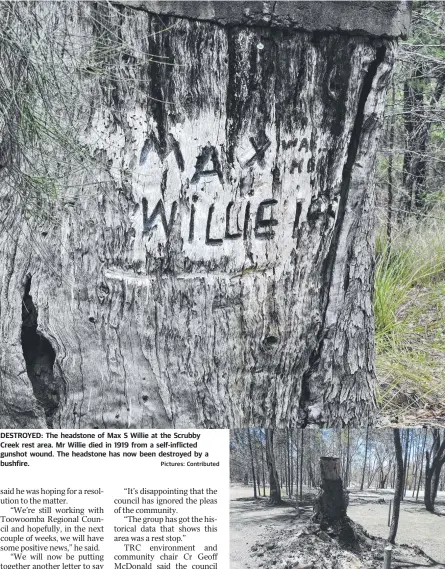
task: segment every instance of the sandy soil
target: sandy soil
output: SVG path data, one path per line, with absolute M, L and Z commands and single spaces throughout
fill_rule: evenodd
M 423 505 L 421 495 L 419 495 L 419 503 L 410 497 L 402 501 L 396 542 L 402 544 L 415 545 L 419 547 L 430 557 L 440 563 L 445 563 L 445 516 L 434 515 L 426 511 Z M 381 537 L 386 538 L 388 534 L 388 528 L 387 524 L 389 509 L 389 502 L 393 497 L 393 493 L 389 491 L 368 491 L 363 493 L 351 491 L 348 512 L 349 517 L 354 521 L 362 525 L 370 534 Z M 445 508 L 445 493 L 439 493 L 437 505 L 437 510 L 441 513 Z M 383 499 L 386 503 L 375 503 Z
M 266 499 L 252 501 L 252 488 L 239 485 L 231 485 L 231 537 L 230 569 L 255 569 L 277 563 L 273 551 L 268 551 L 268 542 L 276 543 L 283 538 L 280 559 L 286 555 L 287 543 L 284 537 L 289 536 L 289 554 L 292 548 L 290 543 L 303 520 L 296 520 L 295 509 L 292 504 L 282 507 L 269 507 Z M 419 547 L 430 558 L 427 559 L 413 550 L 405 550 L 399 547 L 394 553 L 394 569 L 408 568 L 412 569 L 430 567 L 445 569 L 445 517 L 428 513 L 422 506 L 421 497 L 417 504 L 412 498 L 406 498 L 402 504 L 397 541 L 399 545 L 405 544 Z M 360 492 L 351 490 L 348 513 L 352 520 L 360 524 L 372 535 L 386 539 L 388 534 L 387 524 L 389 501 L 393 496 L 392 491 L 370 491 Z M 438 498 L 438 510 L 445 509 L 445 493 Z M 302 510 L 303 518 L 309 519 L 311 512 L 307 511 Z M 256 546 L 263 543 L 263 549 Z M 382 549 L 383 545 L 377 548 Z
M 291 506 L 281 507 L 270 507 L 266 506 L 267 499 L 262 500 L 255 503 L 247 499 L 252 497 L 252 489 L 244 486 L 231 486 L 230 537 L 230 569 L 252 569 L 259 566 L 257 560 L 252 561 L 251 549 L 258 540 L 265 539 L 273 530 L 281 528 L 289 528 L 295 517 L 295 508 Z M 239 500 L 245 498 L 248 500 Z

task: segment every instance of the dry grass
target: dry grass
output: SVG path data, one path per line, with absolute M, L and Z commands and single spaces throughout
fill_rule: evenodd
M 445 212 L 443 218 L 411 220 L 396 232 L 390 251 L 384 242 L 380 240 L 377 247 L 378 255 L 375 283 L 376 342 L 377 354 L 377 371 L 379 382 L 379 400 L 383 416 L 391 417 L 412 417 L 417 421 L 428 420 L 438 413 L 443 415 L 445 410 Z

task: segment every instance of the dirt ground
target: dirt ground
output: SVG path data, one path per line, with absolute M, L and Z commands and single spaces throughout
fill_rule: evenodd
M 267 508 L 263 501 L 255 502 L 249 499 L 252 495 L 252 489 L 244 486 L 231 486 L 230 534 L 230 569 L 252 569 L 258 566 L 257 560 L 253 561 L 251 548 L 255 546 L 256 542 L 266 538 L 272 530 L 290 527 L 295 517 L 295 508 L 291 506 L 272 508 Z
M 410 496 L 410 491 L 401 505 L 397 538 L 398 543 L 418 546 L 430 557 L 441 563 L 445 563 L 445 516 L 434 515 L 426 511 L 422 503 L 423 495 L 419 493 L 419 502 Z M 360 492 L 351 490 L 350 495 L 350 502 L 348 510 L 349 517 L 354 521 L 362 525 L 370 534 L 384 538 L 388 536 L 388 527 L 387 523 L 389 510 L 389 503 L 393 496 L 393 492 L 384 490 Z M 445 510 L 445 493 L 438 494 L 437 509 L 439 513 Z M 377 503 L 378 500 L 384 500 L 384 503 Z
M 348 552 L 334 551 L 335 546 L 320 542 L 319 535 L 313 535 L 310 520 L 313 508 L 308 504 L 301 509 L 301 519 L 296 518 L 294 505 L 290 503 L 282 507 L 268 507 L 266 500 L 252 500 L 252 488 L 239 485 L 231 485 L 231 538 L 230 569 L 251 569 L 275 567 L 284 568 L 291 567 L 297 558 L 302 562 L 311 561 L 311 555 L 317 550 L 317 555 L 312 560 L 316 568 L 345 567 L 354 567 L 358 559 L 347 559 Z M 402 505 L 397 543 L 393 553 L 393 569 L 418 569 L 428 567 L 436 569 L 445 569 L 445 517 L 427 513 L 422 506 L 421 499 L 417 504 L 409 497 Z M 387 523 L 389 503 L 393 493 L 387 491 L 351 491 L 348 513 L 353 521 L 362 525 L 369 534 L 377 538 L 371 549 L 362 559 L 363 567 L 382 567 L 381 559 L 384 543 L 381 538 L 387 539 L 388 531 Z M 439 506 L 445 507 L 445 496 L 439 496 Z M 406 544 L 412 548 L 404 548 L 402 544 Z

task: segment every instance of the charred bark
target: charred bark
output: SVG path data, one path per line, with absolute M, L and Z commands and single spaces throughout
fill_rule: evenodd
M 432 433 L 433 437 L 433 441 L 430 450 L 426 451 L 425 479 L 424 500 L 425 507 L 427 511 L 434 512 L 435 506 L 435 502 L 437 494 L 440 475 L 442 468 L 445 463 L 445 432 L 442 441 L 439 429 L 433 429 Z
M 400 433 L 400 429 L 393 429 L 393 434 L 396 459 L 396 469 L 395 486 L 393 504 L 392 516 L 389 535 L 388 542 L 394 544 L 397 533 L 399 520 L 400 508 L 400 504 L 403 497 L 404 475 L 404 466 L 403 453 Z
M 357 541 L 353 524 L 347 515 L 347 509 L 349 501 L 348 494 L 344 488 L 341 473 L 341 464 L 339 458 L 329 457 L 320 457 L 321 489 L 314 503 L 314 520 L 320 523 L 320 526 L 324 529 L 331 527 L 335 535 L 343 547 L 354 549 Z

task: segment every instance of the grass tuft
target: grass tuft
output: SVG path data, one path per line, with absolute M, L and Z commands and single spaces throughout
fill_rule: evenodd
M 377 241 L 377 258 L 374 302 L 376 326 L 377 373 L 379 380 L 379 398 L 383 415 L 398 415 L 421 409 L 432 408 L 445 399 L 445 244 L 444 219 L 411 220 L 394 235 L 391 249 L 380 235 Z

